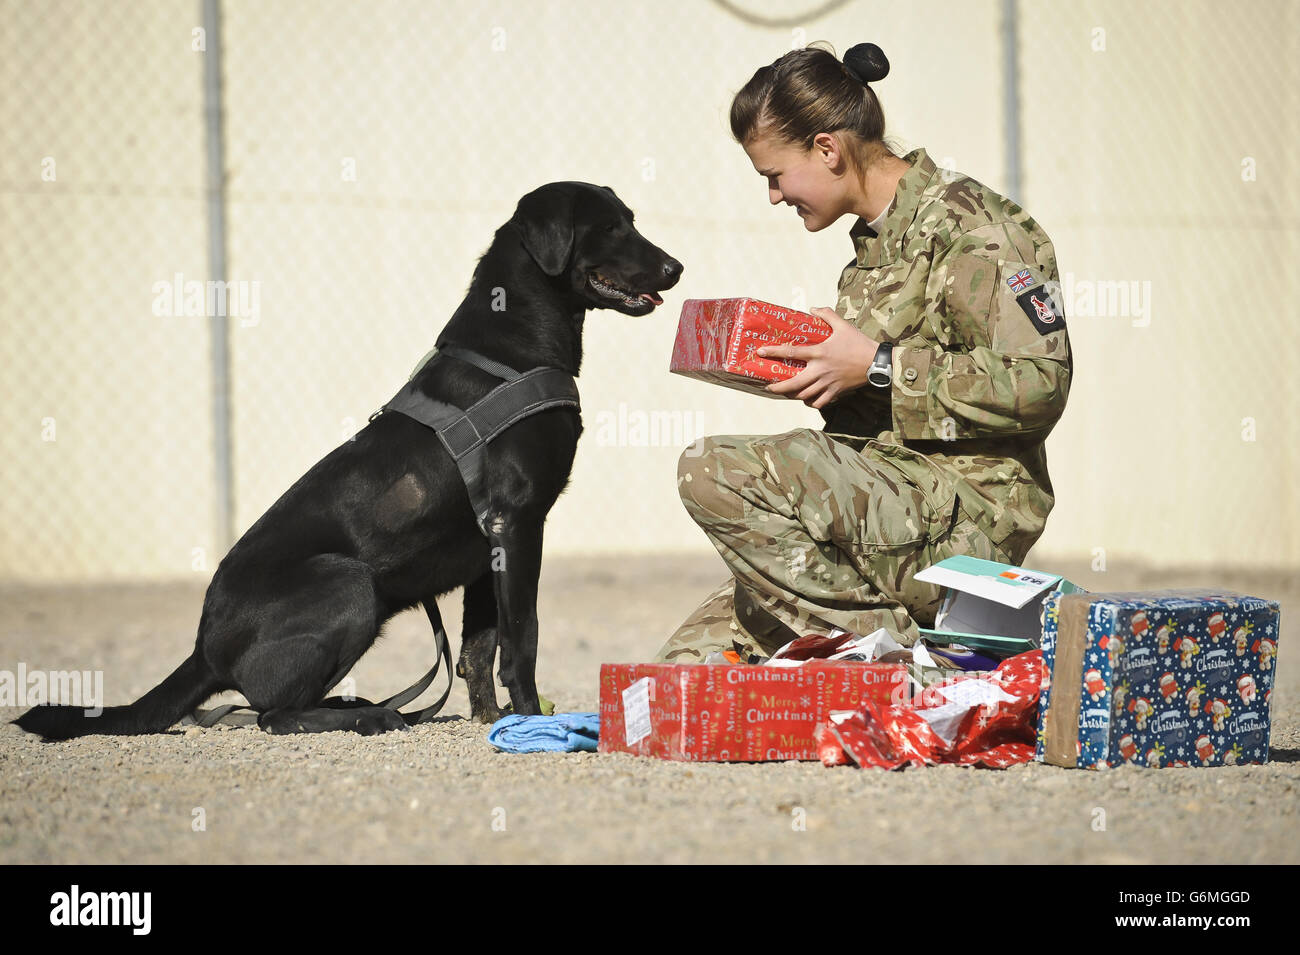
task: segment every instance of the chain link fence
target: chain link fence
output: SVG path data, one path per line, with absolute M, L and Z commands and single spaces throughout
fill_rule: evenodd
M 1227 7 L 1176 2 L 941 2 L 907 7 L 855 0 L 802 7 L 778 2 L 480 3 L 209 0 L 221 28 L 206 26 L 204 2 L 0 0 L 0 341 L 2 348 L 0 578 L 38 580 L 161 578 L 210 573 L 228 545 L 313 463 L 354 432 L 405 380 L 463 296 L 476 260 L 522 194 L 551 179 L 582 179 L 612 186 L 635 211 L 641 231 L 687 265 L 663 309 L 645 319 L 590 312 L 581 385 L 586 429 L 571 485 L 548 521 L 547 552 L 630 554 L 709 548 L 676 497 L 676 458 L 697 435 L 822 427 L 816 411 L 681 380 L 665 372 L 681 300 L 745 294 L 801 308 L 833 303 L 838 271 L 852 253 L 843 222 L 812 236 L 767 191 L 726 128 L 730 98 L 758 66 L 807 41 L 878 42 L 894 65 L 879 87 L 890 137 L 1019 200 L 1054 238 L 1077 365 L 1069 410 L 1048 445 L 1058 504 L 1036 553 L 1189 563 L 1300 564 L 1295 358 L 1286 305 L 1297 299 L 1296 54 L 1300 4 L 1284 0 Z M 217 131 L 220 163 L 207 161 Z

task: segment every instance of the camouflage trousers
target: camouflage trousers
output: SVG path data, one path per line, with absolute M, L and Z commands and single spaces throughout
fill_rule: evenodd
M 964 512 L 952 481 L 937 470 L 932 484 L 921 488 L 903 475 L 872 441 L 803 428 L 772 436 L 728 435 L 702 438 L 680 456 L 677 487 L 686 509 L 716 547 L 731 573 L 678 628 L 655 657 L 656 661 L 700 662 L 715 649 L 768 656 L 790 640 L 808 633 L 826 634 L 836 626 L 863 636 L 883 627 L 901 644 L 910 647 L 919 636 L 918 626 L 933 626 L 943 588 L 914 580 L 913 573 L 957 553 L 1014 564 Z

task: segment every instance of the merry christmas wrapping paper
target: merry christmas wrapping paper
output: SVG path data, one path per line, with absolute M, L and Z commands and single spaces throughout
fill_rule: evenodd
M 799 666 L 672 664 L 602 664 L 600 676 L 600 752 L 623 752 L 676 760 L 733 761 L 820 760 L 815 730 L 831 711 L 858 709 L 867 701 L 884 706 L 910 698 L 912 690 L 905 665 L 811 661 Z
M 1280 620 L 1279 603 L 1232 592 L 1197 588 L 1165 591 L 1051 595 L 1044 606 L 1042 652 L 1049 676 L 1040 698 L 1036 759 L 1057 765 L 1099 769 L 1130 763 L 1144 767 L 1211 766 L 1267 762 L 1269 754 L 1269 709 Z
M 671 372 L 772 398 L 784 397 L 765 391 L 766 384 L 791 378 L 807 365 L 804 361 L 792 359 L 782 360 L 761 357 L 755 354 L 756 348 L 778 344 L 809 345 L 825 340 L 832 333 L 829 325 L 812 315 L 749 298 L 684 301 L 670 365 Z

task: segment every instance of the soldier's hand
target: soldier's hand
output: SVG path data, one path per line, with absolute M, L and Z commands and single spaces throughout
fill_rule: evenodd
M 756 349 L 756 355 L 769 358 L 806 360 L 807 366 L 790 379 L 768 385 L 767 390 L 775 394 L 797 398 L 816 410 L 836 400 L 840 395 L 864 386 L 867 382 L 867 374 L 879 344 L 830 308 L 815 308 L 810 312 L 831 326 L 832 334 L 822 342 L 810 345 L 771 345 Z

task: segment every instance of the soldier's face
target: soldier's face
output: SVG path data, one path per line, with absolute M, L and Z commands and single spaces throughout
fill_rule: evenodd
M 810 150 L 769 137 L 758 137 L 743 146 L 756 171 L 767 180 L 769 200 L 773 205 L 783 202 L 795 208 L 807 231 L 816 232 L 831 224 L 852 207 L 851 184 L 856 181 L 850 176 L 836 137 L 821 133 Z

